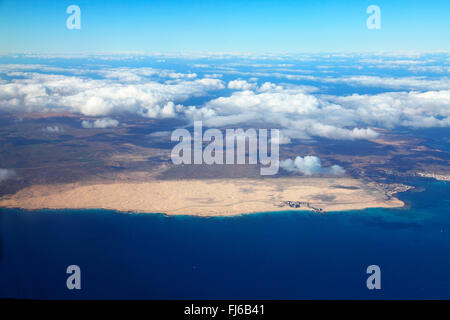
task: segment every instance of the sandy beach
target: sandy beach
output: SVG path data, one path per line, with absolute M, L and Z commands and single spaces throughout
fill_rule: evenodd
M 260 212 L 295 210 L 314 210 L 311 208 L 319 208 L 327 212 L 332 211 L 353 210 L 376 207 L 390 208 L 401 207 L 405 204 L 394 197 L 389 197 L 376 183 L 369 183 L 350 178 L 311 178 L 299 177 L 294 178 L 260 179 L 214 179 L 192 180 L 152 180 L 147 182 L 131 183 L 126 182 L 85 184 L 77 183 L 53 185 L 37 185 L 23 189 L 15 194 L 0 198 L 0 207 L 31 209 L 77 209 L 98 208 L 115 210 L 125 212 L 152 213 L 162 213 L 170 215 L 228 216 Z M 309 204 L 296 209 L 286 205 L 286 201 L 299 201 Z

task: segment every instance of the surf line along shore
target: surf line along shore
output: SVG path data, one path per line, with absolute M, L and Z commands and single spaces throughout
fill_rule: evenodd
M 268 129 L 257 129 L 250 128 L 244 131 L 243 129 L 225 129 L 225 148 L 224 145 L 224 138 L 221 130 L 213 128 L 209 128 L 203 133 L 203 128 L 202 121 L 194 121 L 194 128 L 193 137 L 187 129 L 177 129 L 172 132 L 171 139 L 172 142 L 176 141 L 180 142 L 174 146 L 171 153 L 171 160 L 175 165 L 186 164 L 224 164 L 224 157 L 226 164 L 246 164 L 246 148 L 248 140 L 248 164 L 262 164 L 260 171 L 260 175 L 274 175 L 278 173 L 279 167 L 279 142 L 280 134 L 278 129 L 270 129 L 270 139 L 268 137 Z M 209 142 L 209 143 L 203 150 L 203 142 Z M 270 141 L 270 154 L 267 148 Z

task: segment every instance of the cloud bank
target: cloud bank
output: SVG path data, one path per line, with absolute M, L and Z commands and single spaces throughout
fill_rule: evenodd
M 5 76 L 0 82 L 0 110 L 8 112 L 71 112 L 88 116 L 105 117 L 130 114 L 154 119 L 179 118 L 189 122 L 202 119 L 205 125 L 211 127 L 257 125 L 281 129 L 280 143 L 289 143 L 294 139 L 310 139 L 316 137 L 341 140 L 374 139 L 379 135 L 375 128 L 392 129 L 398 127 L 450 127 L 450 82 L 447 77 L 427 78 L 423 76 L 405 77 L 382 77 L 377 75 L 333 76 L 333 67 L 323 65 L 320 71 L 328 72 L 326 76 L 294 74 L 293 64 L 267 64 L 244 62 L 244 66 L 257 70 L 278 68 L 278 72 L 248 72 L 251 78 L 222 80 L 210 76 L 227 71 L 234 72 L 239 64 L 209 66 L 208 75 L 190 71 L 185 73 L 147 67 L 138 68 L 118 67 L 102 67 L 87 69 L 78 69 L 39 65 L 0 65 L 0 73 Z M 348 87 L 358 87 L 389 88 L 385 92 L 370 94 L 357 93 L 341 95 L 325 93 L 318 87 L 288 83 L 258 82 L 255 76 L 283 77 L 293 81 L 315 81 L 325 85 L 344 84 Z M 102 119 L 98 122 L 86 121 L 82 126 L 89 128 L 103 128 L 116 126 L 113 122 Z M 326 58 L 302 57 L 308 61 L 327 62 Z M 310 71 L 297 69 L 298 74 Z M 366 62 L 370 65 L 380 61 Z
M 14 75 L 22 77 L 6 83 L 0 83 L 0 109 L 12 112 L 51 112 L 66 111 L 91 116 L 104 116 L 114 114 L 122 114 L 129 113 L 151 118 L 176 117 L 175 102 L 181 102 L 190 98 L 204 96 L 210 91 L 223 89 L 224 85 L 221 80 L 210 78 L 187 80 L 178 78 L 174 80 L 166 80 L 162 83 L 154 80 L 143 80 L 137 75 L 134 80 L 129 70 L 125 73 L 118 71 L 114 72 L 110 70 L 104 79 L 95 79 L 82 76 L 75 76 L 48 74 L 43 74 L 35 72 L 22 72 Z

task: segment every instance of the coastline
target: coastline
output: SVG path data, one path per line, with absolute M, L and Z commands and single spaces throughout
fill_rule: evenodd
M 254 179 L 169 180 L 157 180 L 135 183 L 75 183 L 71 184 L 31 186 L 20 191 L 13 195 L 0 198 L 0 207 L 30 210 L 49 209 L 99 209 L 130 213 L 160 213 L 166 215 L 184 215 L 208 217 L 219 217 L 282 211 L 304 211 L 325 212 L 359 210 L 370 208 L 400 208 L 406 204 L 388 193 L 375 183 L 368 183 L 352 178 L 320 178 L 300 177 L 298 178 Z
M 337 212 L 321 215 L 305 212 L 284 211 L 227 217 L 170 216 L 161 214 L 130 214 L 100 209 L 31 211 L 16 209 L 0 210 L 3 227 L 3 250 L 7 272 L 2 275 L 12 283 L 8 288 L 14 288 L 17 275 L 33 279 L 36 273 L 30 273 L 30 268 L 40 271 L 45 280 L 54 286 L 51 291 L 34 290 L 34 298 L 63 299 L 73 294 L 60 285 L 68 255 L 59 253 L 68 252 L 71 258 L 70 263 L 88 266 L 94 282 L 84 288 L 87 299 L 105 298 L 104 294 L 90 288 L 110 284 L 106 292 L 109 299 L 138 299 L 161 298 L 161 291 L 154 287 L 154 278 L 163 278 L 160 288 L 165 288 L 170 280 L 170 290 L 163 298 L 182 298 L 186 291 L 184 270 L 197 277 L 216 279 L 218 272 L 230 276 L 225 279 L 218 277 L 219 291 L 208 282 L 202 282 L 200 289 L 193 285 L 190 294 L 203 299 L 205 290 L 210 294 L 219 293 L 218 298 L 227 298 L 230 280 L 242 285 L 241 279 L 254 279 L 254 283 L 268 272 L 274 275 L 273 281 L 263 288 L 264 297 L 270 299 L 282 281 L 290 291 L 287 298 L 311 298 L 309 290 L 296 290 L 306 283 L 312 288 L 321 285 L 313 297 L 324 298 L 347 298 L 351 294 L 338 289 L 354 280 L 355 271 L 365 272 L 359 267 L 361 259 L 393 262 L 383 266 L 399 274 L 404 272 L 398 261 L 412 261 L 424 271 L 436 269 L 444 274 L 450 262 L 443 258 L 449 250 L 448 216 L 446 212 L 450 185 L 423 179 L 410 181 L 416 188 L 425 187 L 424 191 L 409 192 L 398 194 L 405 203 L 413 202 L 412 206 L 394 210 L 374 209 L 359 211 Z M 402 278 L 408 290 L 404 292 L 387 292 L 391 298 L 414 298 L 428 293 L 447 297 L 448 293 L 430 272 L 423 272 L 425 280 L 413 288 L 408 287 L 418 275 L 414 272 Z M 327 292 L 328 279 L 322 277 L 331 266 L 348 273 L 338 273 L 335 295 L 322 296 Z M 105 265 L 110 266 L 117 276 L 117 282 L 111 283 L 105 275 Z M 130 291 L 121 289 L 135 280 L 139 281 Z M 28 252 L 31 250 L 39 254 L 18 255 L 14 252 Z M 414 246 L 418 239 L 424 241 L 426 245 Z M 244 263 L 235 263 L 237 257 L 244 259 Z M 365 292 L 364 288 L 354 292 L 356 298 L 360 292 Z M 54 250 L 45 250 L 50 242 Z M 317 268 L 321 268 L 319 276 L 315 276 Z M 216 268 L 209 268 L 212 260 Z M 141 262 L 139 267 L 130 262 Z M 296 286 L 291 286 L 293 278 Z M 423 283 L 427 285 L 425 293 Z M 281 279 L 280 274 L 287 274 Z M 302 278 L 295 277 L 300 273 Z M 290 267 L 286 269 L 286 261 Z

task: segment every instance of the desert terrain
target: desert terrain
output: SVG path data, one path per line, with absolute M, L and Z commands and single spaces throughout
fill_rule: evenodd
M 295 210 L 312 210 L 316 212 L 350 210 L 378 207 L 390 208 L 404 206 L 403 202 L 386 194 L 385 190 L 378 184 L 365 182 L 351 178 L 319 178 L 298 177 L 294 178 L 264 179 L 229 179 L 155 180 L 137 183 L 121 183 L 68 184 L 33 186 L 26 188 L 13 195 L 4 197 L 0 201 L 0 207 L 18 207 L 26 209 L 75 209 L 98 208 L 129 212 L 158 213 L 173 215 L 222 216 L 261 212 Z

